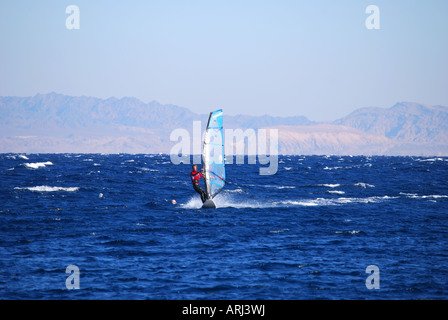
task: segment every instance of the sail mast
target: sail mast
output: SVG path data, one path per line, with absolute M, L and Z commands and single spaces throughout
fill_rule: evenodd
M 209 176 L 209 155 L 208 157 L 209 149 L 207 139 L 207 135 L 211 117 L 212 117 L 213 112 L 210 112 L 206 128 L 206 132 L 203 143 L 203 153 L 202 160 L 204 172 L 205 180 L 204 178 L 205 184 L 205 189 L 207 196 L 208 199 L 211 199 L 210 186 L 209 179 L 208 174 Z

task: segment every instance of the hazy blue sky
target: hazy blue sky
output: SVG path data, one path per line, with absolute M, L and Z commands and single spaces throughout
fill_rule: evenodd
M 56 92 L 71 95 L 85 95 L 103 98 L 133 96 L 145 102 L 154 101 L 179 105 L 202 114 L 219 107 L 229 114 L 305 115 L 313 121 L 334 120 L 360 107 L 374 106 L 389 107 L 399 100 L 448 105 L 448 0 L 371 0 L 319 1 L 253 0 L 162 1 L 60 0 L 48 1 L 0 0 L 0 95 L 32 96 L 38 93 Z M 380 10 L 380 30 L 366 29 L 366 6 L 375 4 Z M 66 6 L 78 5 L 80 12 L 80 30 L 66 29 Z

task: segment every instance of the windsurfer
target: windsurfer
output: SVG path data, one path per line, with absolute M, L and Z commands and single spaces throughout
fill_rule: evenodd
M 207 199 L 206 193 L 201 187 L 199 184 L 200 179 L 201 177 L 204 178 L 204 175 L 202 174 L 203 170 L 202 169 L 199 173 L 197 170 L 197 165 L 193 165 L 192 168 L 193 171 L 190 174 L 190 175 L 194 190 L 198 193 L 200 194 L 202 202 L 204 203 Z

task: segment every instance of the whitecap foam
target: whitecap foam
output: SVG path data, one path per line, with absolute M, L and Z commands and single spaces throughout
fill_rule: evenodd
M 357 234 L 361 232 L 360 230 L 353 230 L 349 231 L 335 231 L 336 234 Z
M 448 195 L 418 195 L 414 193 L 404 193 L 400 192 L 400 194 L 405 196 L 409 198 L 418 199 L 437 199 L 448 198 Z
M 322 169 L 324 170 L 333 170 L 344 169 L 344 167 L 338 167 L 340 166 L 333 167 L 329 167 L 327 166 Z
M 29 160 L 29 158 L 27 156 L 23 155 L 18 155 L 18 157 L 25 160 Z
M 55 192 L 60 191 L 71 192 L 75 192 L 79 190 L 79 187 L 61 187 L 51 186 L 47 186 L 43 185 L 45 186 L 25 187 L 16 187 L 13 189 L 22 190 L 28 190 L 34 192 Z
M 335 199 L 335 203 L 374 203 L 381 202 L 385 200 L 395 199 L 399 197 L 383 196 L 371 196 L 373 197 L 359 198 L 341 198 Z
M 280 186 L 276 185 L 262 184 L 246 184 L 246 186 L 259 187 L 261 187 L 273 189 L 293 189 L 297 187 L 293 186 Z
M 274 204 L 277 204 L 279 206 L 319 206 L 318 200 L 316 199 L 312 200 L 300 200 L 302 201 L 294 200 L 289 200 L 277 202 Z
M 227 190 L 224 192 L 237 193 L 242 193 L 244 192 L 243 189 L 239 188 L 231 190 Z
M 354 186 L 356 186 L 364 188 L 371 187 L 376 187 L 373 185 L 361 182 L 357 183 L 355 183 Z
M 345 193 L 344 191 L 334 190 L 331 190 L 327 191 L 328 193 L 333 194 L 345 194 Z
M 262 202 L 254 200 L 241 200 L 228 193 L 221 193 L 213 200 L 218 208 L 224 208 L 228 207 L 237 208 L 270 208 L 293 207 L 297 206 L 300 207 L 325 206 L 336 206 L 340 205 L 376 203 L 391 200 L 399 197 L 383 196 L 377 196 L 362 198 L 350 198 L 346 197 L 334 198 L 299 199 L 295 200 L 287 200 L 267 202 L 268 201 Z M 184 204 L 179 203 L 181 207 L 187 209 L 199 209 L 203 206 L 199 196 L 194 196 Z
M 273 234 L 280 233 L 281 233 L 289 231 L 291 229 L 286 228 L 284 229 L 274 230 L 268 231 L 271 233 L 275 233 Z
M 418 195 L 415 193 L 411 193 L 401 192 L 399 193 L 403 196 L 405 196 L 409 198 L 418 198 Z
M 201 208 L 202 204 L 202 201 L 197 197 L 193 197 L 186 203 L 185 204 L 179 203 L 181 207 L 185 208 L 186 209 L 197 209 Z
M 439 161 L 443 161 L 443 158 L 432 158 L 428 159 L 417 159 L 417 161 L 424 162 L 430 162 Z
M 24 163 L 25 167 L 33 169 L 36 169 L 46 167 L 48 165 L 53 165 L 53 163 L 49 161 L 47 161 L 45 162 L 28 163 Z
M 252 200 L 245 200 L 243 201 L 239 199 L 235 199 L 231 194 L 225 193 L 221 193 L 212 200 L 215 202 L 217 208 L 224 208 L 228 207 L 235 208 L 266 208 L 276 206 L 272 203 L 270 204 L 262 203 Z M 199 209 L 202 207 L 202 203 L 200 199 L 199 195 L 191 198 L 188 202 L 184 204 L 180 204 L 182 208 L 189 209 Z
M 340 186 L 340 184 L 319 184 L 318 186 L 328 187 L 331 188 L 335 188 Z
M 422 198 L 432 198 L 436 199 L 443 198 L 448 198 L 448 195 L 430 195 L 426 196 L 422 196 Z
M 160 172 L 160 170 L 148 168 L 146 167 L 142 167 L 138 169 L 142 171 L 155 172 Z
M 366 203 L 374 203 L 381 202 L 387 200 L 398 198 L 399 197 L 382 196 L 384 197 L 376 196 L 371 197 L 361 198 L 351 198 L 343 197 L 332 199 L 320 198 L 314 199 L 292 200 L 288 200 L 277 202 L 275 203 L 279 206 L 328 206 L 349 204 Z

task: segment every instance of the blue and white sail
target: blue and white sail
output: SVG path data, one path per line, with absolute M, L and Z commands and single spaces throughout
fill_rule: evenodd
M 202 159 L 204 171 L 206 192 L 208 199 L 213 199 L 223 188 L 226 182 L 225 169 L 224 141 L 223 136 L 223 113 L 221 109 L 210 113 L 207 125 L 204 139 Z

